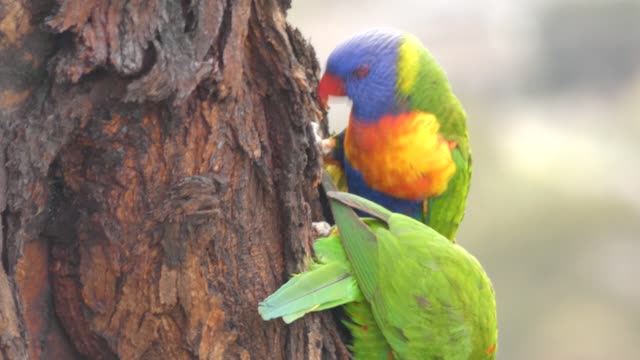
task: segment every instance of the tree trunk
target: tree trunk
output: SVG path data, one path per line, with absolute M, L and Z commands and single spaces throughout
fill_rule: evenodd
M 310 124 L 322 118 L 313 98 L 318 68 L 312 48 L 285 22 L 287 0 L 57 0 L 0 0 L 0 210 L 2 214 L 0 288 L 0 359 L 122 358 L 165 359 L 207 358 L 212 359 L 316 359 L 349 357 L 331 316 L 317 313 L 286 327 L 281 321 L 263 322 L 257 312 L 257 303 L 281 285 L 289 274 L 300 270 L 309 251 L 311 221 L 322 217 L 316 188 L 321 170 Z

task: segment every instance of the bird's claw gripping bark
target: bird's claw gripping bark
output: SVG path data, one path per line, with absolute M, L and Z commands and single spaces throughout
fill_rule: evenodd
M 330 156 L 332 153 L 336 145 L 336 140 L 333 138 L 328 138 L 320 141 L 320 146 L 323 156 Z
M 330 224 L 324 221 L 320 221 L 322 222 L 312 222 L 313 239 L 314 238 L 315 239 L 328 236 L 331 233 L 332 227 Z
M 313 130 L 314 142 L 317 146 L 321 146 L 321 144 L 323 140 L 320 124 L 319 124 L 315 122 L 311 121 L 311 126 Z
M 332 138 L 328 138 L 324 139 L 322 136 L 321 129 L 319 124 L 315 122 L 311 122 L 311 124 L 313 131 L 314 138 L 314 142 L 320 149 L 323 156 L 329 156 L 332 152 L 336 145 L 336 141 Z

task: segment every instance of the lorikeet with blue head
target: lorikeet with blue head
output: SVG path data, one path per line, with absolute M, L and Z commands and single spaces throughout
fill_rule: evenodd
M 452 91 L 444 71 L 416 37 L 406 33 L 388 29 L 375 29 L 358 34 L 336 48 L 329 57 L 324 75 L 320 81 L 318 95 L 321 104 L 326 107 L 329 96 L 347 96 L 353 103 L 348 125 L 345 131 L 328 140 L 333 145 L 333 151 L 325 159 L 327 169 L 341 189 L 369 199 L 393 211 L 405 214 L 424 222 L 452 241 L 463 216 L 471 175 L 471 156 L 466 123 L 466 115 L 460 103 Z

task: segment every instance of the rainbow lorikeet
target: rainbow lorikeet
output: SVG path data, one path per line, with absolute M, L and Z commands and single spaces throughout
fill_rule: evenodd
M 452 240 L 463 217 L 471 176 L 471 156 L 466 124 L 466 114 L 451 89 L 445 74 L 434 58 L 414 36 L 393 30 L 375 29 L 358 34 L 336 48 L 329 57 L 324 75 L 319 83 L 318 96 L 322 105 L 326 107 L 329 96 L 348 96 L 353 103 L 348 125 L 345 131 L 328 140 L 334 149 L 325 160 L 327 169 L 341 189 L 362 196 L 390 209 L 416 218 Z
M 353 302 L 367 303 L 367 307 L 357 306 L 349 315 L 356 324 L 346 323 L 360 339 L 351 348 L 356 359 L 495 359 L 497 341 L 495 295 L 490 281 L 478 261 L 461 247 L 419 221 L 399 213 L 394 213 L 370 201 L 349 193 L 329 191 L 327 195 L 339 231 L 317 241 L 314 247 L 317 260 L 307 272 L 296 276 L 259 305 L 259 311 L 264 319 L 281 317 L 289 323 L 307 313 Z M 374 217 L 361 220 L 351 208 L 357 209 Z M 366 325 L 371 325 L 370 329 L 362 329 Z

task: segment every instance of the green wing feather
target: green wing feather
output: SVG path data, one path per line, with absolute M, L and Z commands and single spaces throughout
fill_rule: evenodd
M 456 172 L 450 181 L 446 191 L 438 197 L 431 199 L 426 199 L 427 205 L 423 220 L 428 225 L 446 237 L 453 241 L 464 212 L 467 195 L 469 190 L 472 167 L 471 153 L 466 122 L 466 114 L 460 102 L 454 94 L 444 71 L 437 61 L 415 36 L 406 33 L 400 47 L 398 66 L 399 85 L 398 90 L 398 97 L 408 104 L 407 109 L 413 111 L 419 111 L 434 114 L 440 124 L 440 133 L 445 140 L 456 143 L 456 147 L 452 151 L 452 156 L 456 165 Z
M 258 310 L 264 321 L 280 317 L 287 323 L 291 323 L 311 311 L 319 311 L 342 305 L 350 302 L 362 300 L 362 295 L 355 281 L 350 275 L 351 269 L 337 234 L 324 238 L 318 239 L 314 245 L 314 249 L 318 262 L 312 262 L 309 269 L 303 273 L 294 276 L 274 293 L 258 305 Z
M 344 204 L 338 201 L 330 201 L 330 206 L 340 233 L 340 237 L 348 259 L 352 267 L 353 274 L 365 298 L 370 301 L 377 286 L 377 243 L 375 235 L 367 225 L 357 217 L 351 208 Z M 326 196 L 331 196 L 332 192 L 328 192 Z M 344 240 L 349 238 L 349 242 Z
M 463 218 L 465 210 L 471 175 L 471 158 L 465 159 L 460 149 L 457 148 L 452 150 L 452 155 L 456 168 L 456 172 L 448 184 L 447 190 L 439 196 L 427 200 L 427 211 L 425 223 L 438 232 L 452 241 L 454 241 L 458 228 Z

